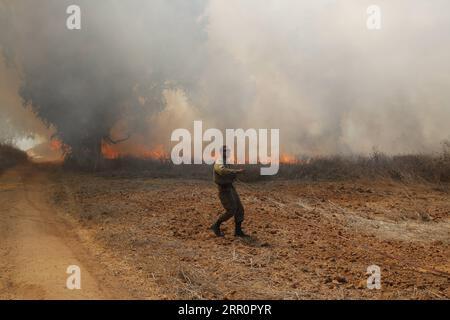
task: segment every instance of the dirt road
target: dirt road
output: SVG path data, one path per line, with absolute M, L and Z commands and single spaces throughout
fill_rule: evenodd
M 102 272 L 102 266 L 97 263 L 95 257 L 81 244 L 81 240 L 67 219 L 62 219 L 48 203 L 48 189 L 51 184 L 46 175 L 27 167 L 22 167 L 9 170 L 3 175 L 0 186 L 0 299 L 100 299 L 122 297 L 126 297 L 127 293 L 116 289 L 111 291 L 111 280 L 105 281 L 105 276 Z M 67 278 L 71 275 L 66 273 L 67 269 L 71 265 L 79 266 L 81 273 L 81 290 L 69 290 L 66 285 Z

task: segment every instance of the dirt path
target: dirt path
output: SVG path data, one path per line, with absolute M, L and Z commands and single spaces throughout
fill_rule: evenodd
M 103 281 L 102 268 L 90 254 L 81 244 L 70 224 L 58 215 L 48 204 L 46 191 L 50 183 L 44 173 L 39 173 L 28 167 L 23 167 L 10 170 L 1 177 L 0 188 L 0 299 L 98 299 L 126 297 L 127 293 L 114 290 L 112 295 L 110 281 Z M 81 273 L 81 290 L 69 290 L 66 286 L 67 277 L 71 276 L 65 272 L 70 265 L 76 265 L 80 267 Z

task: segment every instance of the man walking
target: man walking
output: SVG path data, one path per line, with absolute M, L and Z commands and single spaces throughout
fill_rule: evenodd
M 244 217 L 244 210 L 238 194 L 235 189 L 233 182 L 235 181 L 237 174 L 242 173 L 244 169 L 233 169 L 226 163 L 230 156 L 230 151 L 227 146 L 223 146 L 221 157 L 215 162 L 213 171 L 214 181 L 218 187 L 219 198 L 226 212 L 221 215 L 218 219 L 211 227 L 216 236 L 222 237 L 224 234 L 220 229 L 221 224 L 233 217 L 235 222 L 235 237 L 248 237 L 243 231 L 241 227 Z

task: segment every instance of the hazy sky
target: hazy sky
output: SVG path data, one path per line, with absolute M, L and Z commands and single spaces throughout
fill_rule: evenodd
M 192 128 L 192 120 L 203 120 L 205 125 L 221 128 L 280 128 L 281 149 L 294 154 L 323 154 L 341 152 L 370 153 L 373 147 L 389 153 L 424 152 L 439 150 L 441 141 L 450 137 L 450 2 L 443 0 L 402 0 L 376 1 L 354 0 L 299 0 L 121 1 L 117 0 L 77 1 L 82 7 L 82 31 L 65 30 L 65 7 L 75 1 L 40 1 L 18 0 L 0 0 L 0 45 L 14 65 L 7 69 L 4 60 L 0 59 L 0 124 L 12 123 L 18 131 L 25 129 L 43 132 L 42 127 L 22 109 L 17 91 L 22 84 L 43 104 L 47 102 L 71 105 L 78 112 L 62 113 L 69 119 L 93 116 L 101 104 L 130 104 L 134 95 L 146 111 L 133 139 L 150 147 L 159 144 L 170 145 L 170 131 L 179 127 Z M 375 4 L 381 8 L 381 30 L 367 30 L 367 6 Z M 125 113 L 119 115 L 116 130 L 130 131 L 132 115 Z M 147 77 L 172 85 L 151 89 Z M 165 101 L 161 109 L 148 101 L 151 97 Z M 78 75 L 71 80 L 67 77 L 76 69 Z

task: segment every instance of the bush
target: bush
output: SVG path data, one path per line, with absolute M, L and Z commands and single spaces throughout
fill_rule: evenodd
M 28 161 L 28 157 L 27 153 L 14 147 L 10 145 L 4 144 L 0 144 L 0 172 L 1 172 L 10 167 L 14 166 L 18 164 L 27 162 Z

